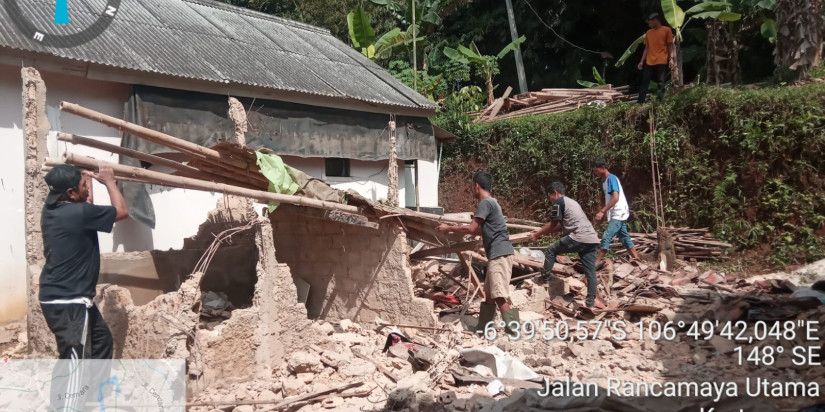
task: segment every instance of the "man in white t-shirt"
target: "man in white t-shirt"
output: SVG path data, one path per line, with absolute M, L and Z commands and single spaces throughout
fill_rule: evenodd
M 607 216 L 608 225 L 602 237 L 596 265 L 600 267 L 614 237 L 618 236 L 619 240 L 633 259 L 639 260 L 638 252 L 628 232 L 626 223 L 630 217 L 630 210 L 624 191 L 618 178 L 607 170 L 605 159 L 597 156 L 591 163 L 592 173 L 601 179 L 601 187 L 604 194 L 604 201 L 600 210 L 595 217 L 596 222 Z

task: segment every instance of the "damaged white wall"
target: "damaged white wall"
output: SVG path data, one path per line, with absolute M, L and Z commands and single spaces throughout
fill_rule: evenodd
M 0 323 L 22 318 L 26 312 L 24 201 L 23 184 L 24 170 L 20 66 L 0 64 L 0 140 L 4 147 L 0 152 L 0 214 L 3 218 L 4 234 L 0 249 L 0 283 L 6 287 L 5 297 L 0 304 Z M 61 74 L 40 69 L 47 88 L 47 112 L 53 131 L 49 137 L 49 156 L 61 156 L 68 146 L 72 152 L 117 162 L 117 157 L 100 151 L 57 141 L 54 135 L 56 130 L 82 135 L 116 145 L 120 143 L 119 133 L 114 129 L 74 116 L 61 114 L 57 107 L 62 100 L 69 101 L 120 118 L 131 87 L 127 84 L 92 80 L 68 74 Z M 194 235 L 220 196 L 204 192 L 154 187 L 149 189 L 156 213 L 156 228 L 152 230 L 131 220 L 119 222 L 111 234 L 100 234 L 101 252 L 180 249 L 184 238 Z M 378 200 L 387 197 L 388 184 L 385 161 L 369 162 L 352 160 L 351 165 L 351 177 L 330 177 L 330 182 L 334 187 L 345 190 L 352 189 L 369 199 Z M 421 206 L 437 206 L 437 179 L 434 162 L 422 162 L 419 178 Z M 324 159 L 287 156 L 284 161 L 315 177 L 325 178 Z M 96 203 L 103 204 L 109 203 L 105 187 L 96 183 L 94 187 Z M 399 178 L 399 199 L 405 199 L 404 178 Z M 402 161 L 398 169 L 404 170 Z

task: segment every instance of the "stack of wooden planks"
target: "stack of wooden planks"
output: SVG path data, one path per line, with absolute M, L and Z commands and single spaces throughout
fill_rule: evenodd
M 577 109 L 585 105 L 594 104 L 604 104 L 635 99 L 634 96 L 622 94 L 628 90 L 628 85 L 614 88 L 610 85 L 604 85 L 591 88 L 575 89 L 543 89 L 537 92 L 531 92 L 510 96 L 512 90 L 509 86 L 500 98 L 496 99 L 493 104 L 480 112 L 474 113 L 477 117 L 477 121 L 486 122 L 514 118 L 530 114 L 542 114 L 563 112 Z
M 667 228 L 673 239 L 675 252 L 678 258 L 685 259 L 707 260 L 720 257 L 726 249 L 731 248 L 731 244 L 719 241 L 713 238 L 706 228 L 694 229 L 683 227 L 681 228 Z M 637 249 L 639 253 L 655 253 L 658 246 L 658 241 L 656 233 L 629 233 Z M 613 244 L 614 248 L 621 249 L 621 245 L 617 242 Z M 623 254 L 627 252 L 622 249 L 619 253 Z

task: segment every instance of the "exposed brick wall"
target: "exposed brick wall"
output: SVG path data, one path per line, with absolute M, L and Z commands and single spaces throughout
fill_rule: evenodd
M 282 204 L 271 216 L 273 227 L 276 256 L 279 262 L 288 264 L 293 276 L 302 279 L 312 285 L 306 307 L 310 317 L 330 320 L 347 319 L 363 322 L 372 322 L 376 316 L 387 321 L 430 326 L 434 324 L 432 301 L 414 297 L 408 260 L 408 250 L 405 233 L 389 222 L 382 222 L 377 230 L 337 222 L 317 217 L 298 208 Z

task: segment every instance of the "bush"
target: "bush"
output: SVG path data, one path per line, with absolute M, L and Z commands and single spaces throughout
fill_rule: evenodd
M 529 116 L 487 124 L 473 123 L 466 129 L 450 124 L 451 116 L 439 115 L 435 122 L 460 135 L 460 139 L 445 147 L 441 178 L 471 175 L 470 164 L 489 169 L 497 180 L 495 190 L 510 214 L 546 219 L 543 188 L 552 180 L 562 180 L 568 187 L 568 194 L 593 211 L 601 195 L 598 182 L 590 172 L 589 161 L 598 154 L 608 159 L 610 170 L 621 178 L 633 209 L 639 217 L 634 224 L 633 230 L 652 230 L 655 225 L 652 205 L 649 118 L 652 109 L 657 125 L 655 140 L 662 179 L 667 225 L 675 226 L 709 227 L 718 237 L 733 242 L 743 250 L 767 243 L 773 248 L 772 261 L 777 264 L 790 264 L 825 257 L 825 160 L 825 85 L 815 84 L 802 87 L 746 90 L 695 87 L 655 104 L 642 106 L 632 103 L 611 104 L 604 108 L 586 107 L 576 111 L 551 115 Z M 450 206 L 454 192 L 442 194 L 442 203 Z

